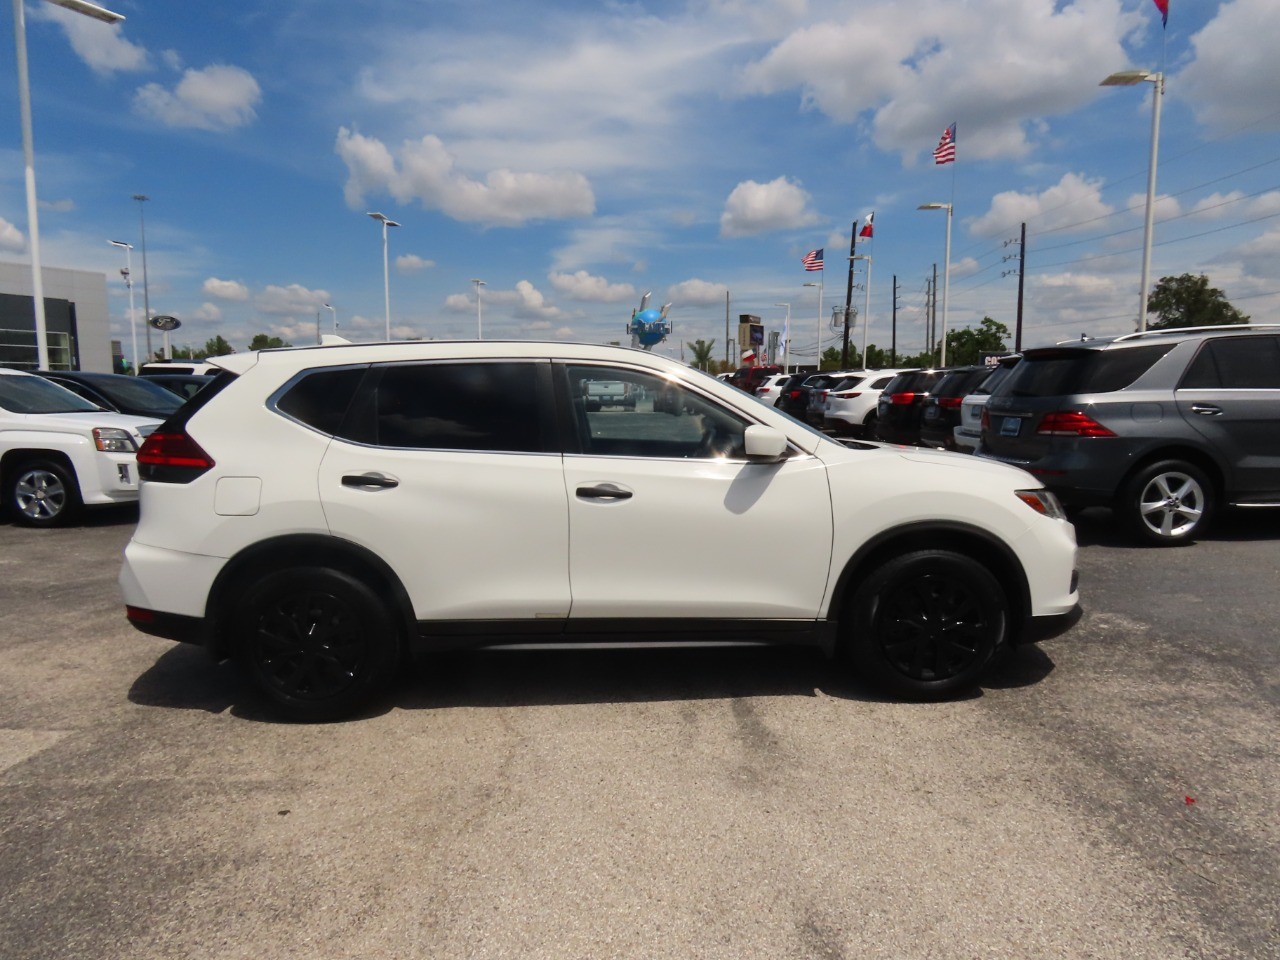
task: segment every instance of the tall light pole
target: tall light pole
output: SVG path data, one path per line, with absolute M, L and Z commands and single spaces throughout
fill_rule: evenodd
M 805 287 L 817 287 L 819 291 L 818 300 L 817 321 L 817 358 L 815 366 L 815 372 L 821 371 L 822 343 L 823 311 L 823 281 L 821 280 L 817 283 L 807 282 L 802 285 Z
M 151 316 L 149 306 L 149 292 L 145 236 L 145 224 L 144 205 L 150 198 L 143 194 L 134 194 L 131 198 L 139 203 L 141 248 L 144 276 L 144 330 L 148 359 L 152 357 L 151 328 Z
M 384 267 L 384 292 L 386 335 L 386 340 L 391 341 L 390 305 L 389 296 L 389 273 L 387 228 L 402 226 L 379 212 L 369 212 L 368 216 L 382 223 L 382 243 Z
M 24 0 L 13 0 L 13 10 L 16 62 L 18 75 L 29 241 L 31 251 L 34 316 L 38 369 L 47 370 L 49 366 L 47 327 L 44 300 L 39 240 L 38 207 L 34 165 L 34 144 L 25 25 Z M 108 23 L 123 21 L 123 16 L 82 0 L 49 0 L 57 5 Z
M 486 285 L 485 280 L 473 278 L 469 281 L 475 285 L 477 300 L 477 339 L 482 341 L 482 301 L 481 288 Z
M 1133 70 L 1113 73 L 1101 82 L 1101 86 L 1131 86 L 1143 82 L 1153 82 L 1153 111 L 1145 217 L 1145 225 L 1138 320 L 1138 331 L 1145 331 L 1148 308 L 1148 291 L 1150 280 L 1150 265 L 1153 230 L 1153 220 L 1157 167 L 1160 115 L 1164 84 L 1164 72 L 1151 72 L 1143 70 Z
M 789 352 L 790 326 L 791 307 L 790 303 L 775 303 L 773 306 L 786 307 L 787 312 L 784 324 L 783 349 L 783 369 L 784 373 L 789 373 L 789 364 L 788 360 Z
M 865 288 L 865 303 L 862 321 L 864 330 L 862 353 L 862 365 L 864 369 L 870 369 L 867 360 L 868 338 L 868 331 L 870 318 L 869 309 L 872 265 L 872 257 L 864 254 L 857 254 L 850 258 L 855 261 L 860 260 L 866 261 L 867 269 Z
M 337 336 L 338 324 L 336 317 L 336 310 L 328 303 L 324 303 L 323 307 L 331 312 L 333 334 Z
M 953 205 L 949 203 L 928 203 L 917 206 L 921 210 L 945 210 L 947 215 L 944 266 L 943 302 L 940 341 L 941 347 L 939 367 L 946 367 L 946 342 L 948 311 L 949 277 L 951 240 L 951 229 L 953 213 Z
M 131 255 L 132 245 L 126 242 L 117 240 L 109 240 L 108 244 L 125 249 L 126 255 L 126 268 L 120 271 L 128 290 L 129 304 L 129 310 L 132 350 L 133 374 L 137 374 L 139 366 L 136 319 L 131 271 Z

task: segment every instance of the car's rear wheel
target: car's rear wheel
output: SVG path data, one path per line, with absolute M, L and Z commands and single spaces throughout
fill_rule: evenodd
M 851 601 L 845 644 L 846 655 L 858 673 L 893 695 L 912 700 L 929 700 L 954 695 L 974 686 L 996 653 L 1004 647 L 1008 634 L 1009 602 L 998 580 L 985 566 L 968 556 L 944 550 L 923 550 L 902 554 L 878 566 L 857 589 Z
M 863 421 L 862 428 L 862 437 L 865 439 L 875 439 L 875 435 L 877 419 L 877 413 L 873 411 L 866 415 Z
M 1213 508 L 1213 487 L 1207 476 L 1197 467 L 1184 461 L 1168 460 L 1149 465 L 1135 474 L 1125 486 L 1118 507 L 1125 523 L 1139 539 L 1149 544 L 1167 546 L 1190 542 L 1207 527 Z
M 32 460 L 18 465 L 9 475 L 6 493 L 6 499 L 17 522 L 31 527 L 53 527 L 71 522 L 80 512 L 82 505 L 80 491 L 73 472 L 57 462 L 46 460 Z
M 386 685 L 398 661 L 400 645 L 395 621 L 375 592 L 365 583 L 347 573 L 323 567 L 288 569 L 270 573 L 256 582 L 236 604 L 234 648 L 240 664 L 276 713 L 290 719 L 317 721 L 342 719 L 359 710 Z

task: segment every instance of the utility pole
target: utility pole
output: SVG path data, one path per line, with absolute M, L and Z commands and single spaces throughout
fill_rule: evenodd
M 890 367 L 893 368 L 897 366 L 896 351 L 896 320 L 898 304 L 898 288 L 896 275 L 893 275 L 892 286 L 892 305 Z
M 725 322 L 725 338 L 726 356 L 725 361 L 727 370 L 731 370 L 736 369 L 736 364 L 731 364 L 730 360 L 731 356 L 730 323 L 730 292 L 726 289 L 725 303 L 726 307 Z
M 932 272 L 932 284 L 931 289 L 932 295 L 932 299 L 930 323 L 930 346 L 931 364 L 933 351 L 937 346 L 937 302 L 938 298 L 937 267 L 934 262 Z
M 1021 223 L 1019 258 L 1019 273 L 1015 338 L 1015 350 L 1021 352 L 1022 346 L 1024 291 L 1026 252 L 1026 222 Z
M 856 218 L 851 225 L 851 241 L 849 254 L 846 299 L 843 320 L 843 337 L 841 359 L 841 369 L 848 369 L 849 363 L 849 329 L 853 283 L 854 263 L 854 257 L 856 250 L 857 228 L 858 222 Z

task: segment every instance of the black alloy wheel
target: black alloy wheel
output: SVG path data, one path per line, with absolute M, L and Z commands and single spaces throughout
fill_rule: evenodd
M 365 583 L 346 573 L 326 568 L 295 568 L 272 573 L 253 585 L 239 608 L 242 612 L 236 619 L 238 660 L 275 711 L 288 719 L 318 721 L 343 719 L 355 713 L 385 686 L 398 658 L 399 644 L 394 622 L 381 600 Z
M 53 527 L 69 523 L 79 514 L 82 504 L 80 492 L 73 472 L 58 463 L 47 460 L 34 460 L 20 464 L 10 472 L 6 493 L 6 499 L 18 524 L 34 527 Z
M 970 557 L 944 550 L 924 550 L 903 554 L 879 566 L 857 590 L 852 600 L 847 652 L 857 671 L 891 694 L 910 700 L 932 700 L 953 695 L 974 686 L 997 652 L 1003 648 L 1008 637 L 1009 603 L 1004 591 L 988 569 Z

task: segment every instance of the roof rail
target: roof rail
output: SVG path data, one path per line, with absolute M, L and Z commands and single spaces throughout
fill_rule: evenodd
M 1231 324 L 1209 325 L 1190 327 L 1177 327 L 1140 331 L 1115 337 L 1112 342 L 1119 342 L 1151 336 L 1174 335 L 1186 333 L 1228 331 L 1243 329 L 1247 330 L 1264 329 L 1280 329 L 1280 324 L 1268 323 L 1244 323 L 1242 324 Z

